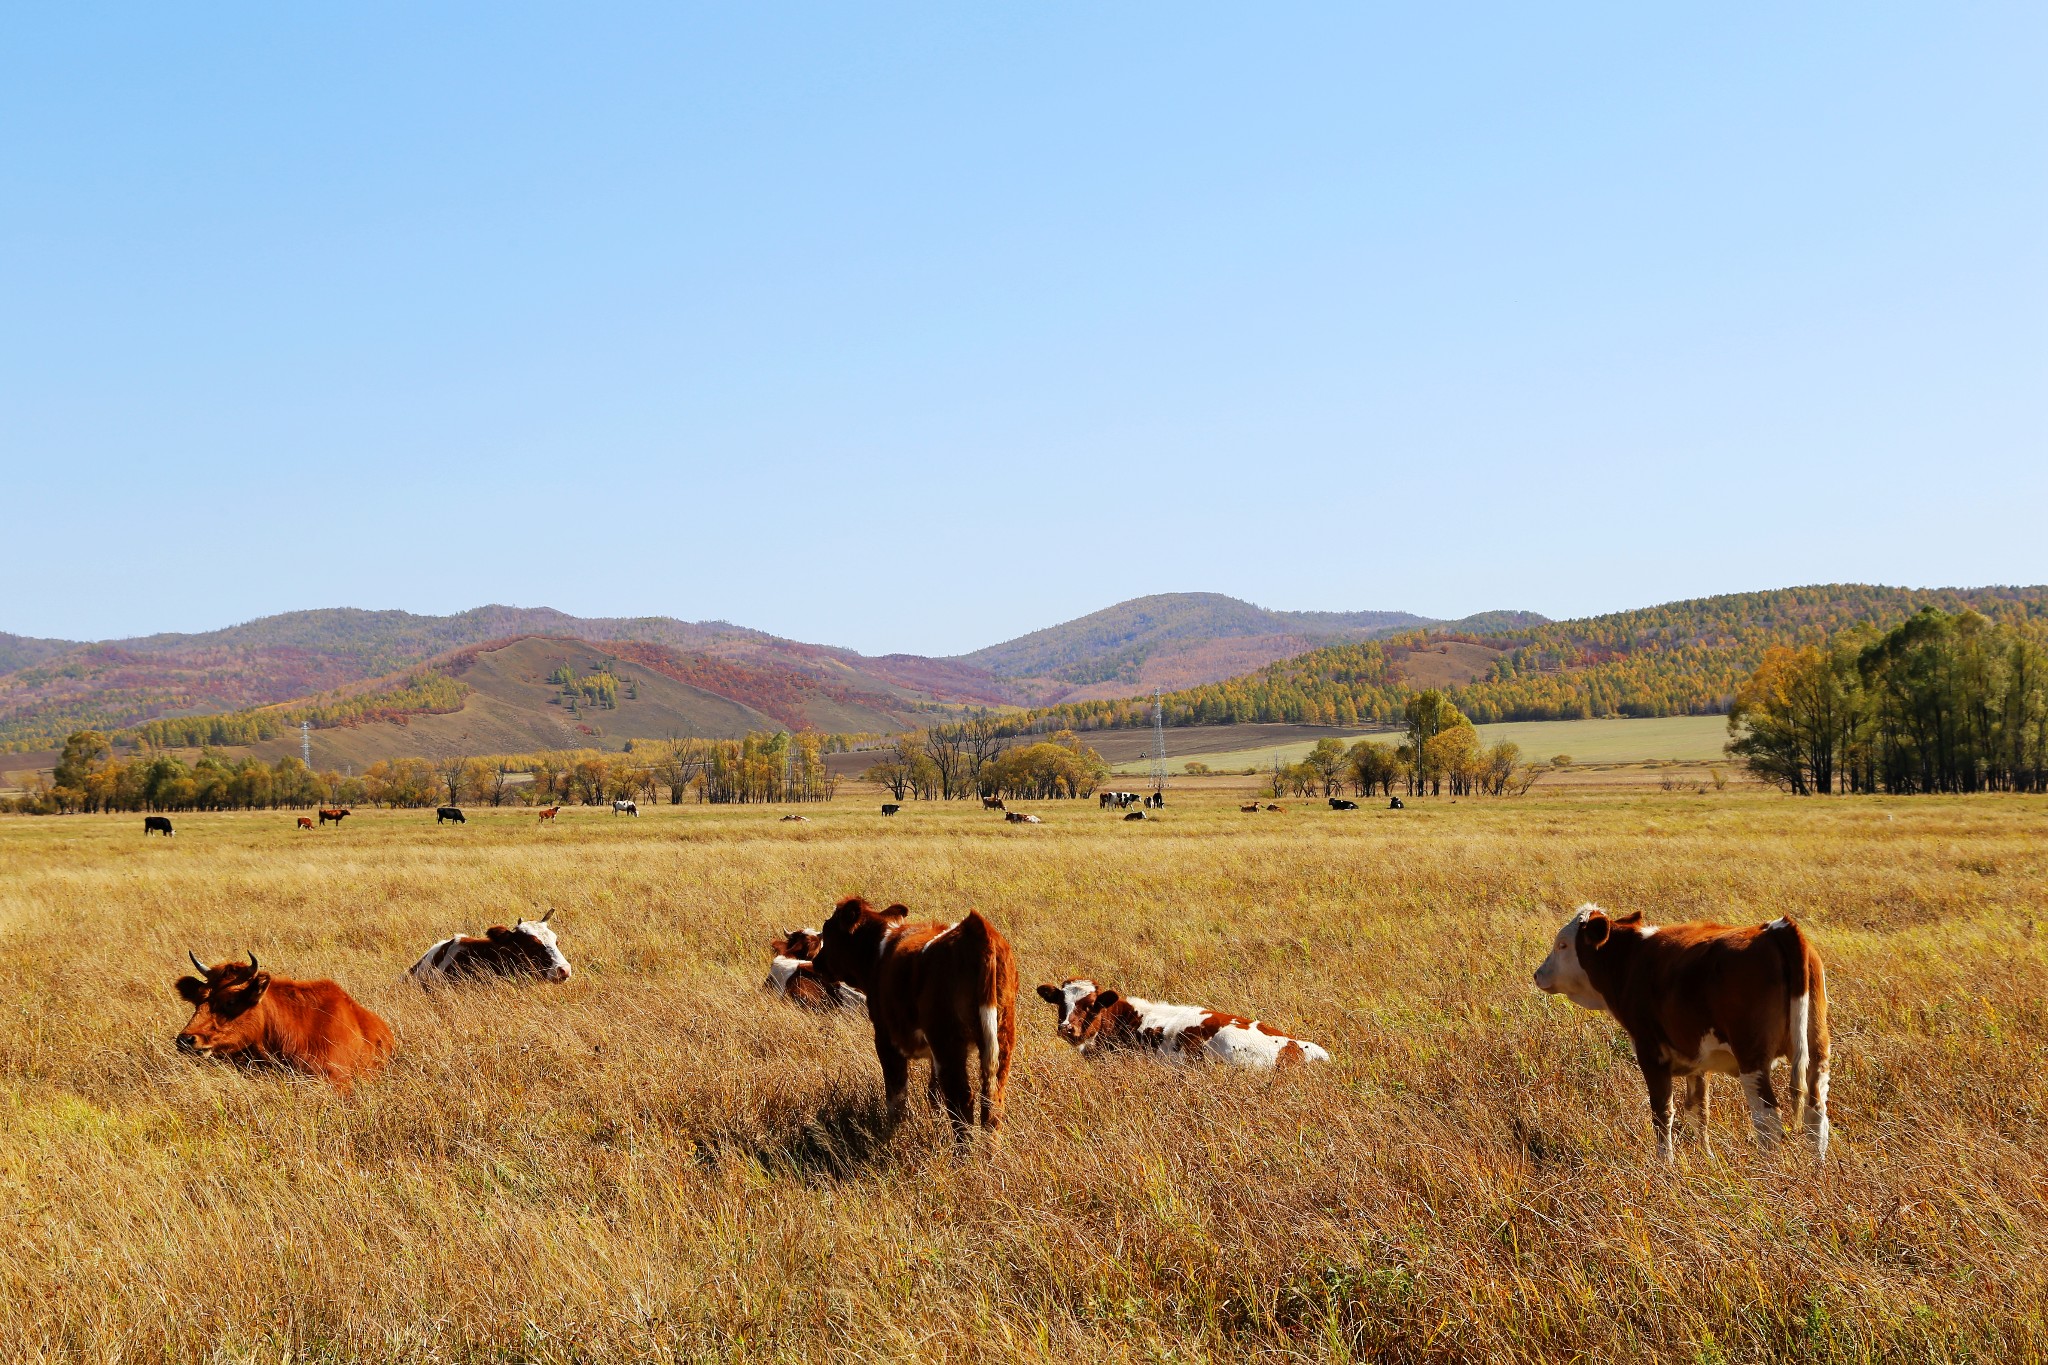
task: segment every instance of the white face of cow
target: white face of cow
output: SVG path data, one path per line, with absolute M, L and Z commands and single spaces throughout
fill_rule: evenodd
M 1599 908 L 1587 903 L 1558 932 L 1549 953 L 1534 973 L 1534 983 L 1543 992 L 1562 995 L 1584 1008 L 1603 1011 L 1607 1009 L 1607 1002 L 1593 986 L 1581 962 L 1578 949 L 1578 939 L 1581 926 Z
M 1063 1028 L 1069 1020 L 1076 1005 L 1082 1000 L 1095 993 L 1097 988 L 1091 980 L 1077 978 L 1068 980 L 1058 987 L 1040 986 L 1038 994 L 1058 1009 L 1058 1027 Z
M 572 968 L 559 947 L 556 934 L 545 921 L 519 920 L 515 926 L 515 931 L 532 939 L 545 950 L 548 960 L 544 974 L 547 980 L 558 983 L 565 981 L 571 976 Z

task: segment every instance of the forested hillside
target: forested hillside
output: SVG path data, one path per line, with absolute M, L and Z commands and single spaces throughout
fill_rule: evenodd
M 1856 585 L 1824 585 L 1697 599 L 1579 620 L 1551 622 L 1490 635 L 1460 630 L 1420 632 L 1321 648 L 1230 680 L 1172 692 L 1163 698 L 1168 724 L 1271 723 L 1352 724 L 1394 720 L 1416 684 L 1407 677 L 1423 656 L 1452 642 L 1469 643 L 1494 655 L 1481 674 L 1447 689 L 1461 711 L 1477 722 L 1725 712 L 1738 686 L 1773 645 L 1814 642 L 1861 623 L 1889 628 L 1924 607 L 1977 611 L 1994 620 L 2039 628 L 2048 620 L 2048 587 L 1916 590 Z M 1150 723 L 1150 701 L 1100 700 L 1046 707 L 1012 723 L 1020 730 L 1050 725 L 1087 729 Z
M 75 729 L 125 730 L 151 721 L 187 717 L 215 718 L 285 703 L 317 710 L 362 684 L 389 692 L 404 674 L 450 652 L 520 636 L 547 635 L 666 649 L 701 660 L 727 659 L 750 676 L 734 686 L 772 692 L 813 685 L 826 691 L 872 695 L 902 706 L 954 702 L 993 706 L 1024 699 L 981 670 L 955 662 L 900 656 L 871 661 L 852 651 L 804 644 L 721 622 L 688 622 L 662 617 L 580 619 L 552 609 L 489 606 L 445 617 L 350 609 L 293 612 L 206 633 L 157 635 L 89 645 L 0 635 L 0 669 L 0 752 L 52 747 Z M 253 722 L 244 717 L 225 724 L 241 729 Z

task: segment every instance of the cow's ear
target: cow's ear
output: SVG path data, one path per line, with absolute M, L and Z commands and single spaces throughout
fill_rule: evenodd
M 208 989 L 206 983 L 199 978 L 188 975 L 179 979 L 175 986 L 176 993 L 188 1002 L 196 1006 L 206 999 Z
M 881 913 L 883 918 L 892 920 L 905 918 L 909 913 L 909 907 L 900 903 L 891 905 Z
M 1612 924 L 1614 928 L 1636 928 L 1641 926 L 1644 917 L 1642 911 L 1634 910 L 1613 919 Z
M 268 972 L 259 971 L 250 981 L 246 989 L 246 998 L 251 1005 L 260 1000 L 270 984 L 272 979 Z
M 513 936 L 514 931 L 506 926 L 499 925 L 490 927 L 486 931 L 486 938 L 493 942 L 501 942 Z
M 1093 1006 L 1098 1010 L 1105 1009 L 1118 1003 L 1121 998 L 1117 991 L 1113 989 L 1097 992 L 1092 998 Z
M 864 898 L 856 896 L 842 901 L 836 907 L 826 926 L 827 929 L 838 928 L 846 929 L 856 923 L 859 916 L 870 908 Z
M 1578 948 L 1597 950 L 1605 944 L 1609 936 L 1610 922 L 1603 912 L 1594 911 L 1581 921 L 1579 928 Z
M 1047 984 L 1040 984 L 1036 989 L 1037 995 L 1048 1003 L 1057 1007 L 1063 1003 L 1063 992 L 1053 985 Z
M 774 956 L 788 956 L 788 941 L 786 935 L 769 939 L 769 945 Z

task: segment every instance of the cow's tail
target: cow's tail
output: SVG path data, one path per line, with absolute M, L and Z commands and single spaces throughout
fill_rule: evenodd
M 1810 1098 L 1809 1076 L 1814 982 L 1809 967 L 1810 955 L 1806 939 L 1796 923 L 1788 918 L 1782 918 L 1769 926 L 1780 952 L 1788 1003 L 1788 1053 L 1790 1065 L 1791 1120 L 1787 1127 L 1795 1132 L 1803 1120 Z
M 960 923 L 958 929 L 963 946 L 967 948 L 976 964 L 976 989 L 974 1001 L 978 1025 L 980 1091 L 986 1111 L 998 1076 L 1005 1072 L 1008 1059 L 1004 1055 L 1004 985 L 1006 958 L 991 925 L 976 911 L 970 910 Z

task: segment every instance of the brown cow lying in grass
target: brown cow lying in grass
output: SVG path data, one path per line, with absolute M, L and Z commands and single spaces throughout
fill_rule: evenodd
M 1036 993 L 1059 1011 L 1058 1034 L 1087 1057 L 1118 1051 L 1133 1051 L 1174 1062 L 1205 1059 L 1258 1069 L 1271 1069 L 1305 1062 L 1330 1060 L 1327 1051 L 1318 1045 L 1281 1034 L 1261 1022 L 1202 1008 L 1147 1000 L 1097 988 L 1092 980 L 1073 978 L 1058 986 L 1040 984 Z
M 974 1099 L 967 1068 L 968 1051 L 979 1052 L 981 1127 L 993 1131 L 1000 1126 L 1003 1093 L 1015 1046 L 1016 969 L 1009 943 L 975 910 L 951 925 L 909 923 L 905 905 L 877 911 L 861 898 L 842 901 L 824 927 L 813 965 L 823 978 L 858 987 L 866 996 L 892 1127 L 903 1115 L 910 1060 L 928 1056 L 959 1146 L 967 1146 Z
M 822 978 L 813 962 L 822 940 L 819 930 L 797 929 L 770 940 L 772 956 L 769 975 L 762 988 L 805 1008 L 819 1010 L 844 1009 L 866 1009 L 866 998 L 859 989 Z
M 252 952 L 247 963 L 226 962 L 209 969 L 188 953 L 200 975 L 179 978 L 176 992 L 194 1007 L 194 1014 L 175 1039 L 179 1051 L 249 1064 L 283 1066 L 316 1075 L 345 1091 L 353 1079 L 382 1066 L 395 1048 L 395 1038 L 385 1021 L 353 1000 L 341 987 L 329 980 L 298 981 L 275 978 L 260 969 Z

